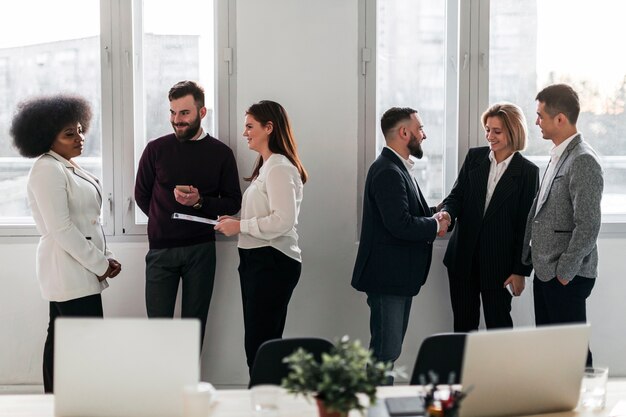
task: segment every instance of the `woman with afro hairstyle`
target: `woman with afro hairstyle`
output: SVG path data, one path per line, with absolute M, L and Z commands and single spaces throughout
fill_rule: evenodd
M 104 232 L 99 221 L 101 212 L 102 190 L 98 179 L 81 168 L 73 159 L 81 155 L 85 139 L 84 134 L 88 130 L 92 114 L 88 101 L 80 97 L 68 95 L 56 95 L 29 99 L 20 104 L 13 119 L 10 131 L 15 146 L 23 157 L 37 158 L 30 171 L 27 186 L 28 199 L 37 229 L 41 235 L 36 256 L 36 272 L 43 298 L 49 301 L 49 322 L 43 357 L 44 392 L 53 392 L 53 359 L 54 323 L 57 317 L 73 316 L 90 317 L 103 317 L 101 291 L 109 286 L 106 279 L 118 276 L 122 266 L 114 259 L 107 247 Z

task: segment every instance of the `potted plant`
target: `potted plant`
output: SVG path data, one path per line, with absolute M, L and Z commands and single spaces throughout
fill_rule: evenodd
M 290 372 L 287 377 L 283 379 L 282 384 L 290 393 L 301 394 L 308 398 L 315 397 L 322 417 L 329 416 L 345 417 L 351 409 L 356 409 L 363 413 L 365 406 L 358 401 L 357 392 L 368 396 L 371 405 L 376 402 L 376 387 L 386 382 L 389 377 L 394 375 L 391 363 L 376 362 L 368 349 L 364 348 L 358 340 L 350 341 L 346 335 L 336 343 L 329 353 L 322 354 L 321 362 L 316 361 L 313 355 L 300 348 L 283 360 L 290 367 Z

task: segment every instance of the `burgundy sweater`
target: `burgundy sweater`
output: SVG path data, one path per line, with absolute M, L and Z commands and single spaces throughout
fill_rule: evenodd
M 150 249 L 158 249 L 187 246 L 216 240 L 213 225 L 189 221 L 172 219 L 171 215 L 175 212 L 216 219 L 218 215 L 232 215 L 238 212 L 241 206 L 241 193 L 235 157 L 231 149 L 226 145 L 209 135 L 198 141 L 179 142 L 173 133 L 153 140 L 147 144 L 139 163 L 135 186 L 135 199 L 137 204 L 148 217 L 148 236 Z M 176 185 L 192 185 L 198 189 L 204 200 L 202 209 L 195 209 L 176 202 L 173 191 Z

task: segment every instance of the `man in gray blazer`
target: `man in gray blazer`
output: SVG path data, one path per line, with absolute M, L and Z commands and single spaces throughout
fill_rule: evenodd
M 591 293 L 597 274 L 598 255 L 596 242 L 601 223 L 601 200 L 603 189 L 603 174 L 597 154 L 577 130 L 576 124 L 580 109 L 578 95 L 569 85 L 555 84 L 545 88 L 535 97 L 538 103 L 536 124 L 540 127 L 543 138 L 553 141 L 554 146 L 550 152 L 551 159 L 542 180 L 539 192 L 530 210 L 526 228 L 522 258 L 523 263 L 533 265 L 535 272 L 533 285 L 535 318 L 536 326 L 561 323 L 586 322 L 586 299 Z M 591 366 L 592 359 L 590 351 L 586 363 Z

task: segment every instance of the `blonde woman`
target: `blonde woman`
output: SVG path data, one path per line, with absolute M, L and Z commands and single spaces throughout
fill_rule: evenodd
M 520 154 L 525 149 L 527 140 L 526 121 L 522 111 L 518 106 L 510 103 L 498 103 L 487 109 L 481 117 L 488 146 L 470 149 L 451 192 L 443 201 L 441 211 L 456 221 L 444 258 L 444 263 L 448 270 L 451 302 L 454 316 L 454 331 L 463 333 L 479 328 L 481 299 L 487 328 L 509 328 L 513 326 L 510 314 L 512 297 L 521 295 L 525 286 L 525 277 L 532 271 L 532 267 L 522 264 L 521 255 L 526 219 L 539 185 L 539 168 Z

